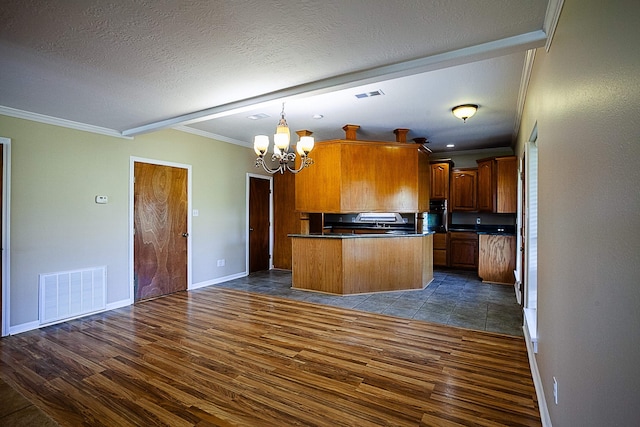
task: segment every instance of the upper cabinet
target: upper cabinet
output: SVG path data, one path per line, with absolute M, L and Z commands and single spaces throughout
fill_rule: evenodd
M 430 165 L 427 152 L 421 149 L 419 144 L 341 140 L 317 142 L 310 156 L 314 160 L 314 164 L 296 175 L 295 196 L 296 211 L 307 212 L 337 213 L 368 212 L 428 212 L 429 200 Z
M 452 212 L 459 211 L 477 211 L 477 169 L 454 169 L 451 175 L 451 190 L 450 209 Z
M 517 209 L 517 156 L 506 156 L 486 159 L 478 160 L 478 210 L 481 211 L 497 213 L 516 213 Z
M 451 162 L 432 162 L 430 166 L 431 178 L 430 195 L 431 199 L 449 199 L 449 194 L 450 172 L 452 166 Z

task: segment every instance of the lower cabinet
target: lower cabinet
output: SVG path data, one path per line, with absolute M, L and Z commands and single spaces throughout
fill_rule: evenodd
M 450 232 L 449 234 L 450 266 L 453 267 L 469 269 L 476 269 L 478 266 L 478 234 L 475 232 Z
M 479 237 L 479 255 L 478 276 L 485 282 L 509 284 L 515 284 L 514 272 L 516 260 L 516 236 L 481 234 Z
M 448 237 L 447 233 L 435 233 L 433 236 L 433 262 L 434 266 L 440 266 L 444 267 L 448 266 L 447 251 L 448 253 Z

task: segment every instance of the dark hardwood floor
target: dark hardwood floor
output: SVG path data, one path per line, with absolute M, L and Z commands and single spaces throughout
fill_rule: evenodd
M 123 426 L 128 425 L 214 426 L 458 426 L 540 426 L 539 411 L 523 338 L 436 324 L 222 288 L 210 287 L 195 291 L 181 292 L 128 307 L 0 339 L 0 377 L 61 425 Z

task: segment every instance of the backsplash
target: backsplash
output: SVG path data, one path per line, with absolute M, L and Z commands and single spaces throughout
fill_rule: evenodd
M 500 214 L 490 213 L 468 212 L 455 212 L 451 214 L 451 224 L 468 225 L 477 225 L 477 218 L 480 218 L 480 225 L 516 225 L 516 214 Z

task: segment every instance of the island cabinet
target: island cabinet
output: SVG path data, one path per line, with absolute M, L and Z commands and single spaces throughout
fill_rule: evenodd
M 479 249 L 478 276 L 485 282 L 507 284 L 514 284 L 515 280 L 514 274 L 516 258 L 516 236 L 510 235 L 501 235 L 479 234 Z
M 328 235 L 292 235 L 292 287 L 297 289 L 344 295 L 352 294 L 415 289 L 422 289 L 433 280 L 433 267 L 432 258 L 433 234 L 415 234 L 403 236 L 381 235 Z
M 432 162 L 430 166 L 431 176 L 430 195 L 431 199 L 449 199 L 449 193 L 450 173 L 452 165 L 451 161 L 442 161 L 440 162 Z
M 430 167 L 427 152 L 422 149 L 420 145 L 404 143 L 340 140 L 318 142 L 310 156 L 315 163 L 295 176 L 295 209 L 300 212 L 342 213 L 357 212 L 428 212 L 429 200 Z
M 517 209 L 517 156 L 504 156 L 478 160 L 478 210 L 483 212 L 504 213 L 516 213 Z
M 448 233 L 435 233 L 433 236 L 433 266 L 440 266 L 444 267 L 448 266 L 448 260 L 447 256 L 448 248 Z
M 450 209 L 452 212 L 459 211 L 477 211 L 477 169 L 473 168 L 474 169 L 454 169 L 451 175 L 451 192 Z
M 474 232 L 449 232 L 449 248 L 450 266 L 453 267 L 469 269 L 476 269 L 478 266 L 478 235 Z

